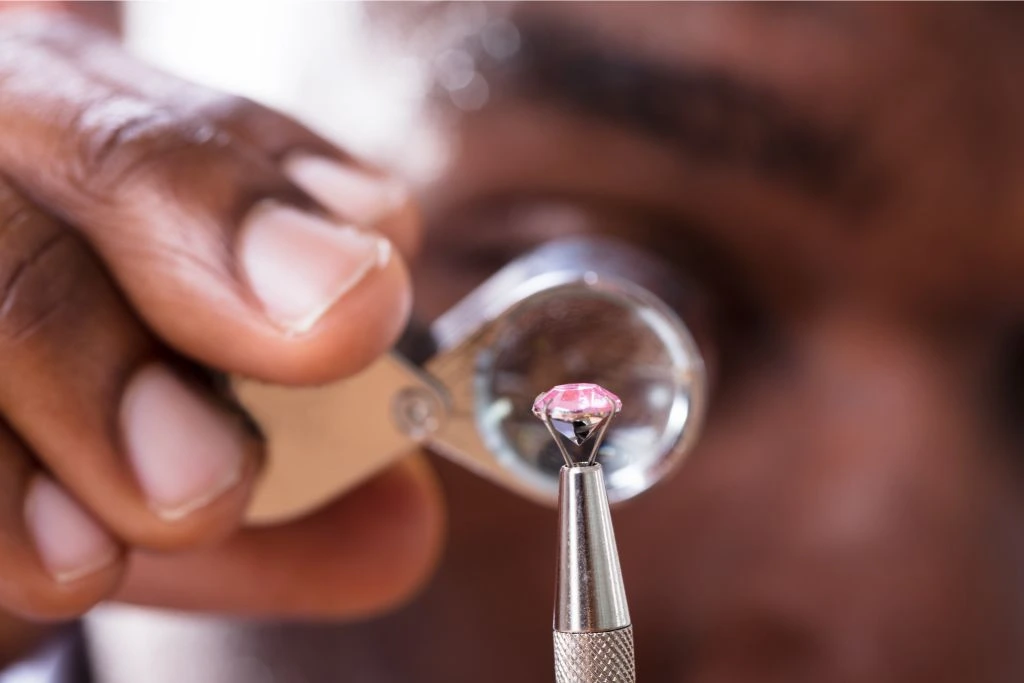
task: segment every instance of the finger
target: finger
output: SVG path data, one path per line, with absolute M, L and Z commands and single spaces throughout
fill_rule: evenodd
M 283 168 L 291 179 L 334 214 L 362 225 L 371 226 L 389 238 L 406 259 L 414 258 L 421 245 L 420 217 L 405 185 L 388 178 L 378 171 L 339 163 L 325 154 L 311 154 L 304 152 L 294 152 L 284 159 Z
M 15 614 L 34 619 L 56 619 L 77 615 L 110 593 L 118 583 L 124 568 L 122 548 L 96 519 L 65 489 L 37 469 L 28 451 L 5 426 L 0 426 L 0 571 L 0 607 Z
M 8 188 L 0 187 L 0 378 L 0 409 L 9 424 L 59 482 L 121 538 L 130 543 L 152 547 L 184 547 L 221 538 L 238 526 L 263 454 L 261 440 L 248 429 L 240 414 L 217 397 L 205 378 L 159 345 L 134 317 L 82 240 L 55 220 L 36 211 Z
M 363 226 L 371 227 L 387 237 L 407 260 L 415 257 L 421 245 L 422 234 L 420 216 L 406 184 L 375 167 L 346 153 L 292 119 L 242 98 L 217 95 L 192 84 L 183 85 L 168 75 L 145 79 L 147 94 L 159 100 L 166 100 L 168 91 L 181 98 L 187 90 L 189 98 L 198 103 L 195 109 L 216 126 L 266 153 L 278 163 L 289 178 L 336 216 Z M 107 69 L 114 60 L 108 57 L 102 60 Z
M 92 77 L 115 84 L 122 90 L 136 93 L 157 102 L 188 102 L 192 111 L 200 115 L 214 126 L 257 149 L 263 150 L 273 161 L 279 162 L 288 177 L 338 217 L 374 229 L 390 239 L 405 259 L 413 258 L 420 246 L 422 234 L 418 213 L 406 185 L 377 168 L 352 156 L 290 118 L 241 98 L 226 96 L 151 68 L 142 63 L 127 59 L 120 48 L 104 40 L 83 51 L 77 36 L 71 46 L 67 38 L 50 38 L 47 44 L 75 62 Z
M 118 598 L 147 605 L 252 615 L 354 618 L 380 612 L 409 598 L 425 581 L 436 564 L 443 537 L 444 515 L 438 486 L 426 463 L 418 459 L 404 462 L 344 498 L 303 519 L 277 527 L 246 529 L 219 547 L 171 557 L 136 552 Z
M 0 16 L 0 34 L 32 57 L 32 78 L 18 78 L 22 62 L 0 62 L 0 75 L 4 80 L 5 105 L 0 112 L 0 126 L 10 133 L 0 137 L 0 167 L 30 196 L 58 212 L 85 235 L 147 323 L 174 347 L 208 365 L 285 384 L 320 381 L 357 371 L 384 350 L 396 339 L 408 314 L 410 299 L 405 267 L 388 242 L 374 232 L 342 224 L 300 189 L 281 167 L 282 150 L 271 152 L 246 142 L 206 114 L 210 101 L 189 102 L 181 92 L 174 101 L 157 101 L 112 79 L 93 78 L 66 54 L 33 41 L 31 28 L 12 27 Z M 73 49 L 84 55 L 101 40 L 85 34 Z M 232 100 L 234 110 L 258 108 L 254 104 Z

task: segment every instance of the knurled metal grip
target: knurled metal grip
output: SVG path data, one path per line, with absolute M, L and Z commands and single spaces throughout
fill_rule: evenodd
M 587 633 L 568 633 L 553 631 L 556 683 L 636 683 L 632 626 L 612 631 Z
M 635 683 L 635 671 L 632 627 L 626 600 L 601 466 L 596 464 L 562 467 L 560 479 L 560 527 L 556 597 L 553 623 L 556 683 Z

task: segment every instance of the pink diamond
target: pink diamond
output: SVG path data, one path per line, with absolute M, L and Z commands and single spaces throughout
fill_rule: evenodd
M 546 416 L 555 430 L 577 445 L 581 445 L 596 432 L 598 427 L 622 408 L 622 402 L 616 395 L 598 385 L 590 383 L 576 383 L 557 386 L 539 395 L 533 404 L 533 413 L 542 419 Z

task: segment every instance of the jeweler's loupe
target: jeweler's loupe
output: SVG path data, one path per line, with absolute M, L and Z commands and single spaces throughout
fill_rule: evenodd
M 531 413 L 534 398 L 552 385 L 579 382 L 599 383 L 621 397 L 625 407 L 603 439 L 598 457 L 604 468 L 610 501 L 622 501 L 647 489 L 673 471 L 696 440 L 705 410 L 707 383 L 701 352 L 673 305 L 684 296 L 671 269 L 649 254 L 617 242 L 593 239 L 553 241 L 509 264 L 421 333 L 409 336 L 402 345 L 356 377 L 317 388 L 277 387 L 235 377 L 233 389 L 268 437 L 269 462 L 250 513 L 251 521 L 276 521 L 306 512 L 361 482 L 418 443 L 523 496 L 554 506 L 563 457 L 543 426 Z

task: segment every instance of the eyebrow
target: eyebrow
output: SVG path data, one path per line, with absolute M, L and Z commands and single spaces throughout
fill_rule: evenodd
M 554 103 L 579 115 L 623 127 L 668 145 L 688 158 L 712 167 L 748 169 L 772 181 L 782 182 L 816 198 L 852 201 L 864 209 L 865 188 L 876 186 L 860 176 L 854 157 L 858 142 L 851 130 L 828 130 L 790 107 L 775 93 L 764 85 L 744 82 L 726 71 L 678 64 L 662 64 L 617 51 L 581 33 L 577 26 L 571 31 L 535 20 L 517 23 L 522 42 L 517 56 L 501 70 L 514 92 Z

